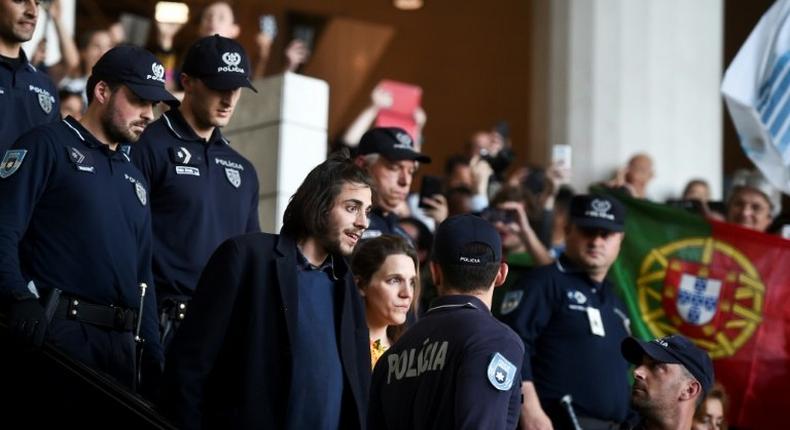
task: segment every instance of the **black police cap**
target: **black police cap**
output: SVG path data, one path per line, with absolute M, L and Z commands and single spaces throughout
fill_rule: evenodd
M 680 335 L 671 335 L 645 342 L 632 337 L 625 338 L 621 344 L 621 353 L 626 360 L 635 365 L 640 365 L 644 355 L 648 356 L 656 362 L 682 364 L 701 384 L 704 392 L 708 392 L 714 381 L 714 371 L 712 362 L 709 355 L 703 350 L 695 345 L 688 339 Z
M 233 90 L 243 87 L 249 88 L 257 92 L 250 80 L 250 63 L 247 55 L 242 46 L 235 40 L 216 35 L 201 38 L 190 47 L 186 55 L 181 71 L 190 76 L 200 78 L 209 88 L 222 91 Z
M 584 228 L 598 228 L 610 231 L 620 232 L 624 230 L 625 218 L 625 209 L 621 203 L 613 197 L 600 195 L 577 195 L 572 198 L 569 209 L 571 221 L 574 225 Z
M 379 154 L 392 161 L 410 160 L 419 161 L 425 163 L 430 163 L 431 158 L 415 150 L 413 140 L 405 130 L 395 127 L 376 127 L 366 132 L 362 137 L 359 144 L 358 151 L 358 155 Z
M 499 263 L 502 259 L 502 247 L 500 235 L 491 223 L 478 216 L 469 214 L 464 214 L 451 217 L 442 222 L 437 228 L 434 238 L 433 253 L 433 259 L 442 264 L 478 266 L 490 263 Z M 476 243 L 489 247 L 491 252 L 485 252 L 474 255 L 464 254 L 463 250 L 466 246 Z
M 93 85 L 100 80 L 116 83 L 121 83 L 125 85 L 138 97 L 147 101 L 178 103 L 177 99 L 165 89 L 165 70 L 163 65 L 158 61 L 154 55 L 145 49 L 129 45 L 120 45 L 109 50 L 97 61 L 92 70 L 92 74 L 89 80 Z M 89 83 L 88 88 L 93 87 Z

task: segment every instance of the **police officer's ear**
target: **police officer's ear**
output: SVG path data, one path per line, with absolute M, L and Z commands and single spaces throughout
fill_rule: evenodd
M 184 73 L 181 73 L 179 77 L 180 82 L 182 87 L 186 91 L 191 91 L 192 87 L 192 82 L 193 78 Z
M 503 285 L 507 278 L 509 271 L 509 267 L 506 262 L 501 262 L 500 266 L 496 276 L 494 280 L 494 287 L 498 287 Z
M 683 401 L 687 400 L 692 400 L 696 401 L 697 398 L 704 395 L 700 382 L 695 379 L 689 378 L 682 385 L 682 390 L 678 399 Z
M 111 97 L 112 93 L 112 90 L 107 82 L 101 80 L 97 82 L 93 89 L 93 100 L 101 104 L 107 103 Z

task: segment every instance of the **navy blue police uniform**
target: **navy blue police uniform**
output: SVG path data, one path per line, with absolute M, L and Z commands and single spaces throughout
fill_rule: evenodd
M 503 301 L 515 307 L 503 310 L 502 320 L 515 330 L 524 341 L 525 351 L 522 380 L 533 382 L 546 414 L 561 414 L 560 399 L 567 394 L 571 394 L 577 414 L 620 423 L 627 416 L 629 403 L 628 364 L 618 355 L 620 342 L 629 335 L 626 309 L 610 282 L 596 283 L 582 270 L 577 268 L 563 255 L 555 263 L 535 269 L 523 276 L 517 288 L 509 292 Z M 587 308 L 599 309 L 605 335 L 601 336 L 591 333 Z
M 521 406 L 521 389 L 519 377 L 524 351 L 523 343 L 511 329 L 493 317 L 487 304 L 474 295 L 460 293 L 441 296 L 433 301 L 423 317 L 407 330 L 399 340 L 378 360 L 373 373 L 367 426 L 372 429 L 516 429 Z M 438 261 L 443 273 L 458 266 L 473 270 L 486 270 L 489 265 L 501 262 L 501 240 L 493 226 L 481 218 L 471 215 L 461 215 L 446 219 L 438 228 L 434 242 L 433 260 Z M 472 243 L 484 251 L 467 251 Z
M 629 334 L 629 321 L 623 301 L 615 294 L 614 285 L 607 280 L 595 282 L 583 268 L 575 266 L 564 253 L 556 262 L 534 269 L 523 276 L 513 290 L 506 292 L 499 317 L 519 334 L 525 345 L 524 365 L 521 380 L 533 382 L 544 412 L 551 418 L 555 428 L 569 428 L 570 424 L 567 411 L 561 403 L 563 397 L 570 393 L 575 414 L 589 421 L 591 425 L 612 426 L 620 423 L 627 417 L 629 410 L 628 363 L 619 355 L 619 345 Z M 623 231 L 624 211 L 619 203 L 610 198 L 585 196 L 576 196 L 571 203 L 571 222 L 582 228 L 603 228 L 613 231 Z M 589 217 L 598 213 L 590 205 L 603 209 L 606 221 L 601 227 L 599 219 Z
M 135 349 L 132 337 L 135 316 L 140 314 L 141 282 L 150 288 L 144 299 L 141 333 L 146 342 L 146 359 L 156 363 L 163 361 L 159 343 L 151 269 L 151 232 L 147 182 L 124 151 L 112 151 L 93 136 L 72 117 L 64 120 L 35 128 L 21 137 L 7 153 L 0 169 L 0 195 L 4 196 L 0 210 L 0 289 L 4 300 L 13 304 L 48 296 L 54 288 L 63 292 L 48 330 L 47 340 L 87 364 L 105 371 L 129 386 L 133 386 Z
M 156 283 L 163 343 L 166 347 L 186 314 L 187 308 L 206 262 L 217 247 L 228 238 L 247 233 L 260 231 L 258 216 L 259 184 L 255 167 L 234 149 L 222 134 L 219 127 L 215 127 L 208 140 L 198 136 L 183 116 L 184 106 L 168 111 L 146 129 L 131 154 L 134 163 L 141 170 L 151 186 L 151 206 L 153 229 L 153 270 Z M 220 90 L 248 87 L 254 90 L 249 80 L 249 62 L 243 49 L 236 41 L 216 35 L 199 39 L 187 52 L 182 72 L 192 77 L 201 79 L 207 87 Z
M 23 50 L 20 49 L 20 55 L 17 60 L 0 56 L 0 119 L 0 154 L 4 154 L 7 149 L 25 132 L 36 126 L 60 120 L 60 115 L 57 91 L 50 78 L 30 64 Z
M 146 386 L 153 388 L 162 369 L 163 353 L 159 340 L 155 298 L 151 267 L 151 222 L 147 183 L 141 172 L 131 163 L 127 146 L 117 142 L 117 151 L 101 142 L 76 120 L 69 117 L 61 121 L 37 127 L 22 136 L 5 154 L 0 167 L 0 193 L 5 201 L 0 206 L 0 296 L 9 307 L 9 320 L 12 331 L 19 339 L 39 345 L 45 334 L 48 341 L 88 365 L 111 375 L 129 387 L 134 387 L 140 375 Z M 111 89 L 113 84 L 123 85 L 140 100 L 147 102 L 176 101 L 164 88 L 164 68 L 149 51 L 131 46 L 119 46 L 105 53 L 93 68 L 89 88 L 103 80 Z M 135 341 L 144 344 L 142 351 L 135 347 Z
M 521 405 L 521 388 L 518 376 L 523 355 L 523 345 L 515 333 L 492 316 L 487 306 L 475 296 L 453 295 L 436 298 L 422 318 L 405 333 L 379 360 L 373 373 L 368 426 L 379 429 L 512 429 L 516 427 Z

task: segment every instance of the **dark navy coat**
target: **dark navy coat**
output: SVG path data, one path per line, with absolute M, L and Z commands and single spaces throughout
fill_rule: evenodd
M 134 163 L 143 173 L 151 188 L 151 205 L 153 232 L 153 270 L 159 296 L 191 296 L 204 266 L 215 249 L 226 239 L 249 232 L 260 231 L 258 218 L 259 182 L 254 166 L 230 146 L 217 127 L 208 142 L 194 133 L 177 108 L 167 112 L 147 127 L 140 139 L 132 148 L 131 155 Z
M 292 368 L 293 356 L 299 354 L 317 355 L 322 353 L 316 350 L 294 350 L 292 340 L 298 319 L 297 258 L 297 243 L 290 236 L 255 233 L 231 239 L 223 243 L 211 257 L 202 275 L 185 320 L 176 335 L 167 355 L 163 400 L 163 409 L 182 428 L 288 429 L 286 421 L 291 375 L 300 370 Z M 334 285 L 342 292 L 339 298 L 338 344 L 345 382 L 340 429 L 364 429 L 370 378 L 369 336 L 361 300 L 346 265 L 341 257 L 334 257 L 334 268 L 338 279 Z
M 59 120 L 60 115 L 57 91 L 50 78 L 29 63 L 24 51 L 20 49 L 20 61 L 17 67 L 0 58 L 0 157 L 13 144 L 20 135 L 37 125 L 41 125 Z
M 520 369 L 524 353 L 522 342 L 514 332 L 492 316 L 487 306 L 475 296 L 451 295 L 435 298 L 426 314 L 401 337 L 377 362 L 372 379 L 368 427 L 372 429 L 515 429 L 521 406 L 521 392 Z

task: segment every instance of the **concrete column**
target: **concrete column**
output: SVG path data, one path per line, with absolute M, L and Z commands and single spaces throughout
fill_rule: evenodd
M 530 156 L 534 161 L 548 162 L 551 145 L 566 143 L 573 147 L 573 184 L 577 191 L 585 191 L 589 184 L 607 179 L 635 153 L 646 152 L 654 158 L 656 175 L 648 190 L 649 198 L 661 200 L 680 194 L 685 183 L 693 177 L 702 177 L 710 182 L 714 197 L 721 197 L 722 167 L 722 105 L 719 89 L 722 74 L 723 20 L 723 0 L 684 0 L 535 0 L 534 51 L 538 55 L 533 62 L 531 98 L 534 112 L 530 118 L 533 129 Z
M 311 169 L 326 160 L 329 88 L 325 81 L 291 73 L 287 73 L 253 82 L 259 93 L 244 89 L 232 120 L 222 131 L 231 140 L 231 145 L 251 161 L 256 168 L 260 185 L 259 213 L 261 229 L 266 232 L 278 233 L 282 224 L 282 216 L 288 201 Z

